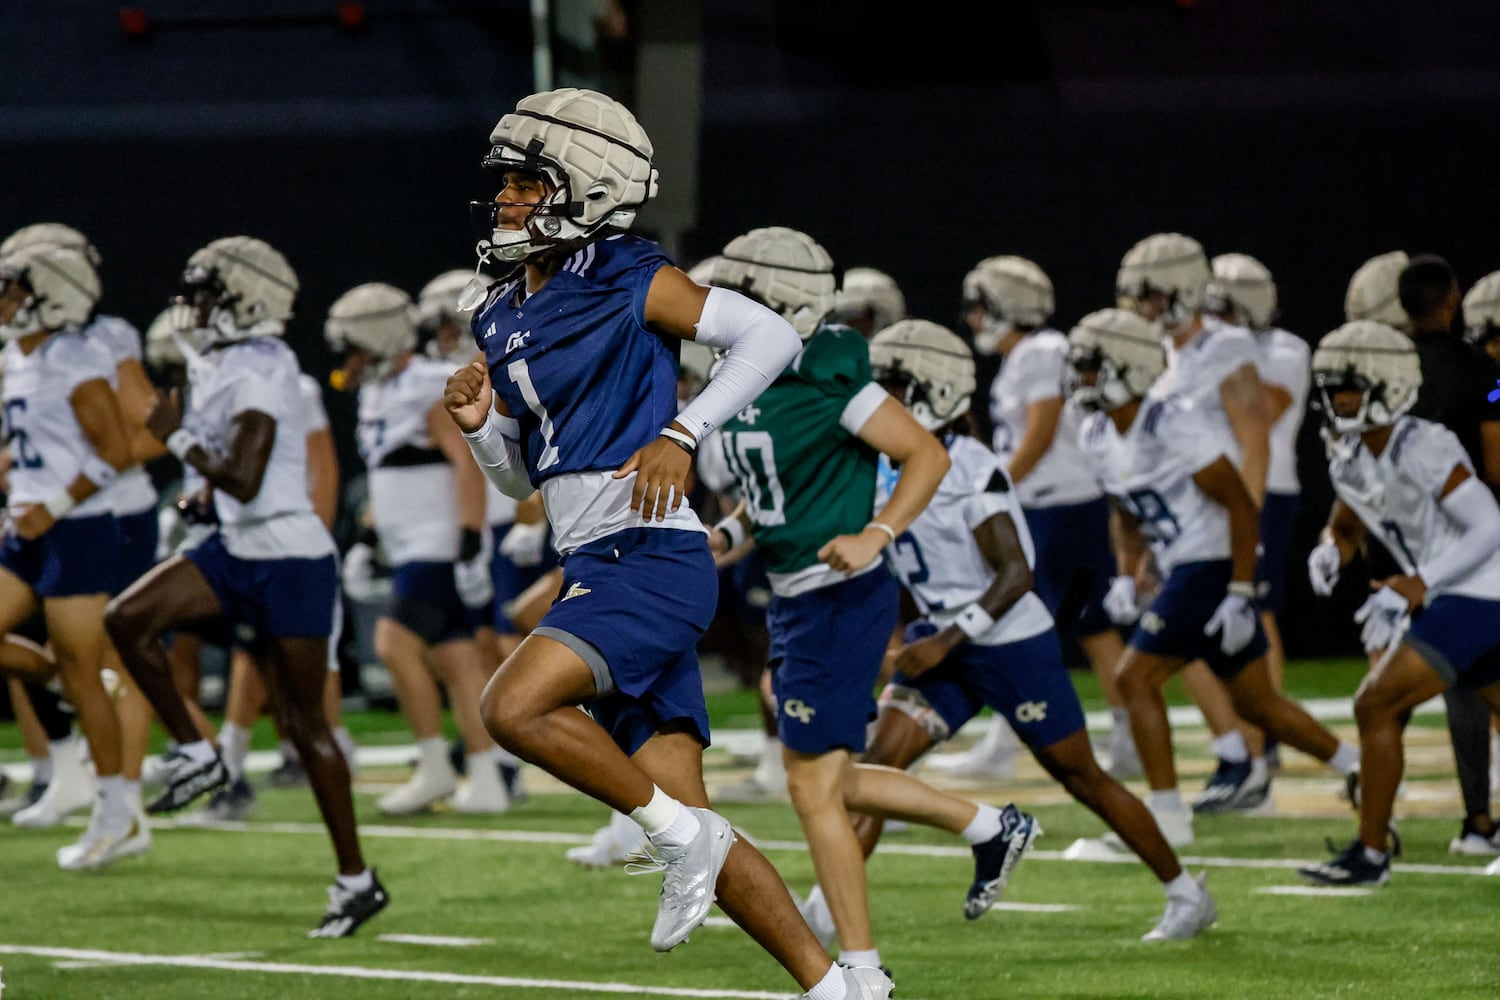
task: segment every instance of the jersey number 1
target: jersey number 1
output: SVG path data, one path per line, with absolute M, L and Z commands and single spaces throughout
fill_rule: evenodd
M 532 381 L 526 359 L 516 359 L 507 366 L 507 373 L 510 379 L 518 388 L 528 407 L 540 421 L 540 431 L 544 444 L 544 449 L 537 463 L 537 472 L 545 471 L 559 461 L 558 449 L 553 441 L 554 429 L 551 419 L 540 399 Z

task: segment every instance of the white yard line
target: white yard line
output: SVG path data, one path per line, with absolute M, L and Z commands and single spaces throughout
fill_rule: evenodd
M 484 938 L 405 934 L 378 934 L 377 940 L 390 943 L 443 947 L 473 947 L 492 943 L 492 939 Z
M 362 837 L 578 845 L 590 843 L 591 836 L 559 832 L 433 827 L 421 826 L 361 825 L 359 831 Z M 271 823 L 213 822 L 202 821 L 179 826 L 186 830 L 208 829 L 228 832 L 326 836 L 326 829 L 321 824 L 282 822 Z M 1182 855 L 1181 863 L 1211 867 L 1265 870 L 1288 870 L 1317 863 L 1307 859 L 1278 859 Z M 921 857 L 972 858 L 969 847 L 891 843 L 887 841 L 877 845 L 877 853 Z M 1486 877 L 1483 864 L 1465 866 L 1453 865 L 1396 863 L 1392 871 L 1419 874 Z M 1027 860 L 1138 864 L 1138 860 L 1133 854 L 1083 859 L 1066 858 L 1063 851 L 1033 849 L 1026 854 Z M 754 839 L 755 846 L 763 850 L 806 853 L 807 847 L 804 841 Z M 167 829 L 180 825 L 175 820 L 153 820 L 153 829 Z
M 116 966 L 144 966 L 207 969 L 221 971 L 393 981 L 492 986 L 526 990 L 557 990 L 578 994 L 607 994 L 653 997 L 687 997 L 711 1000 L 795 1000 L 795 994 L 780 992 L 721 990 L 640 985 L 614 982 L 598 982 L 473 975 L 445 972 L 234 960 L 205 955 L 168 955 L 24 945 L 0 944 L 0 954 L 23 955 Z
M 1256 894 L 1314 897 L 1358 897 L 1372 894 L 1375 890 L 1367 888 L 1351 887 L 1279 886 L 1270 886 L 1253 889 Z

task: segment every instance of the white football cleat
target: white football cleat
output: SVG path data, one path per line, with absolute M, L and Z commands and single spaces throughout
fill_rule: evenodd
M 888 1000 L 892 995 L 894 985 L 888 974 L 882 969 L 868 966 L 846 967 L 842 968 L 846 1000 Z M 804 1000 L 809 994 L 803 994 Z
M 644 853 L 649 847 L 649 841 L 641 827 L 627 816 L 617 812 L 611 814 L 611 822 L 596 831 L 590 844 L 568 849 L 565 854 L 567 859 L 586 868 L 600 869 L 613 867 L 623 864 L 634 855 Z
M 1193 898 L 1180 900 L 1169 897 L 1163 916 L 1155 927 L 1142 937 L 1142 941 L 1181 940 L 1196 937 L 1215 923 L 1217 916 L 1216 905 L 1205 888 L 1206 872 L 1195 879 L 1199 891 Z
M 16 812 L 12 817 L 12 822 L 19 827 L 31 829 L 47 829 L 59 824 L 68 816 L 94 805 L 96 795 L 95 778 L 72 752 L 53 753 L 53 775 L 40 799 L 33 804 Z
M 453 795 L 457 788 L 457 776 L 444 757 L 442 766 L 420 763 L 412 776 L 405 784 L 381 797 L 377 804 L 380 811 L 388 815 L 406 815 L 428 810 L 436 803 Z
M 480 814 L 497 815 L 507 812 L 510 806 L 510 801 L 498 768 L 488 754 L 469 757 L 466 779 L 453 795 L 453 804 L 455 811 L 464 814 Z
M 1150 808 L 1148 802 L 1148 808 L 1156 822 L 1163 836 L 1174 849 L 1190 846 L 1194 843 L 1193 812 L 1187 806 L 1174 810 L 1159 810 Z M 1130 852 L 1128 848 L 1117 834 L 1112 831 L 1098 839 L 1110 848 L 1119 852 Z
M 132 812 L 116 818 L 105 818 L 103 807 L 96 807 L 88 827 L 77 842 L 59 849 L 56 853 L 57 864 L 64 870 L 97 869 L 121 858 L 144 853 L 151 846 L 151 833 L 144 814 Z

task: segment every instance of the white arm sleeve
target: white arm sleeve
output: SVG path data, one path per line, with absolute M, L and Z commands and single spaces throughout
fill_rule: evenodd
M 1430 590 L 1459 582 L 1494 556 L 1500 547 L 1500 510 L 1487 486 L 1472 476 L 1461 483 L 1440 501 L 1441 510 L 1462 530 L 1462 534 L 1433 558 L 1418 566 L 1418 574 Z
M 698 396 L 679 413 L 676 419 L 699 441 L 754 401 L 802 350 L 802 340 L 793 326 L 773 311 L 735 292 L 717 287 L 710 289 L 696 328 L 696 342 L 726 351 L 717 368 Z
M 502 493 L 517 500 L 526 499 L 534 490 L 527 474 L 519 442 L 519 424 L 512 418 L 504 417 L 491 411 L 483 425 L 476 431 L 463 434 L 478 465 L 490 482 Z

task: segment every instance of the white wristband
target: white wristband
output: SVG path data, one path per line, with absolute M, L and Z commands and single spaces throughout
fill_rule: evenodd
M 695 452 L 698 442 L 692 435 L 668 426 L 659 431 L 659 436 L 667 438 L 682 445 L 690 452 Z
M 1231 581 L 1226 588 L 1228 594 L 1239 596 L 1252 600 L 1256 597 L 1256 586 L 1254 582 L 1244 581 Z
M 200 444 L 199 440 L 187 428 L 179 427 L 170 434 L 165 443 L 168 450 L 181 461 L 186 462 L 188 452 L 194 447 Z
M 995 620 L 977 603 L 973 603 L 966 606 L 958 615 L 952 623 L 970 639 L 975 641 L 995 626 Z
M 61 520 L 77 503 L 65 489 L 44 501 L 42 506 L 47 510 L 54 520 Z
M 865 525 L 866 529 L 873 527 L 884 532 L 888 537 L 888 542 L 885 544 L 893 544 L 896 540 L 896 533 L 892 527 L 878 520 L 872 520 Z
M 729 549 L 732 550 L 740 546 L 746 540 L 746 532 L 742 521 L 736 516 L 731 516 L 723 519 L 714 525 L 714 531 L 723 531 L 729 539 Z

